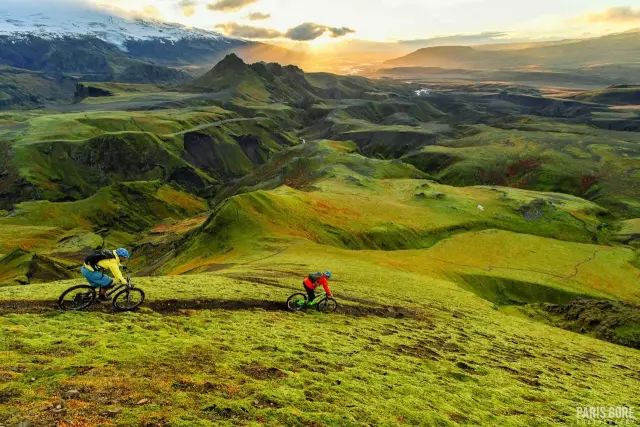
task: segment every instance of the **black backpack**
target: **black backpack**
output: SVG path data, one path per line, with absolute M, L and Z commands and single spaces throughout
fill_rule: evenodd
M 323 274 L 319 272 L 315 272 L 317 273 L 313 273 L 309 274 L 308 278 L 310 279 L 312 283 L 316 283 L 317 280 L 321 278 Z
M 88 256 L 84 259 L 84 263 L 89 266 L 95 271 L 103 270 L 97 264 L 101 261 L 107 259 L 111 259 L 116 258 L 112 251 L 104 250 L 96 250 L 95 252 Z

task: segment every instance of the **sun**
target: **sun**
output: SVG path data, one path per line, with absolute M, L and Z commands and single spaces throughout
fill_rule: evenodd
M 329 47 L 336 42 L 336 39 L 326 35 L 321 36 L 315 39 L 305 42 L 310 49 L 317 50 L 323 50 Z

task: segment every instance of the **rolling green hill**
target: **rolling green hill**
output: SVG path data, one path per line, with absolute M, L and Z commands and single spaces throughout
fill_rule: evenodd
M 480 275 L 499 281 L 508 279 L 541 284 L 566 291 L 601 297 L 612 291 L 608 297 L 636 300 L 640 298 L 633 276 L 633 250 L 605 246 L 611 234 L 602 226 L 607 214 L 601 207 L 578 198 L 556 193 L 543 193 L 498 187 L 452 187 L 421 179 L 419 172 L 396 161 L 370 160 L 356 154 L 354 145 L 329 141 L 310 144 L 290 150 L 288 163 L 298 165 L 270 179 L 269 173 L 277 169 L 267 165 L 257 171 L 257 176 L 245 178 L 238 195 L 225 199 L 200 227 L 171 243 L 170 259 L 156 257 L 166 249 L 155 245 L 142 249 L 143 265 L 155 259 L 158 272 L 179 273 L 205 271 L 215 265 L 296 246 L 308 241 L 321 245 L 351 250 L 414 251 L 416 257 L 447 259 L 460 258 L 460 266 L 471 250 L 478 262 L 468 260 L 465 267 L 424 265 L 425 261 L 415 263 L 419 271 L 445 271 L 449 274 Z M 466 267 L 481 266 L 497 255 L 491 247 L 501 240 L 512 248 L 526 247 L 531 254 L 526 256 L 529 269 L 499 272 L 469 273 Z M 596 276 L 592 276 L 598 262 L 617 258 L 620 262 L 619 281 L 614 285 L 610 281 L 614 274 L 612 266 Z M 568 269 L 572 262 L 579 263 L 573 256 L 587 258 L 584 267 L 589 273 L 573 276 Z M 592 250 L 602 254 L 599 259 L 590 259 Z M 144 260 L 146 250 L 150 251 L 149 261 Z M 277 164 L 283 159 L 275 158 L 273 162 Z M 502 257 L 521 256 L 514 253 Z
M 0 261 L 0 274 L 5 273 L 0 283 L 7 284 L 18 282 L 23 283 L 72 277 L 77 269 L 86 252 L 103 245 L 132 245 L 136 240 L 136 235 L 152 229 L 162 222 L 190 218 L 208 210 L 204 200 L 160 182 L 129 182 L 102 188 L 95 195 L 78 201 L 68 202 L 31 201 L 18 204 L 9 216 L 0 217 L 0 254 L 6 254 Z M 53 263 L 52 259 L 56 262 L 47 275 L 38 273 L 34 266 Z
M 443 139 L 437 144 L 431 145 L 406 155 L 405 160 L 432 174 L 442 181 L 456 185 L 468 185 L 474 183 L 511 186 L 538 190 L 568 193 L 592 200 L 623 216 L 633 217 L 640 215 L 635 183 L 639 177 L 635 174 L 638 161 L 638 134 L 633 132 L 618 132 L 604 131 L 585 124 L 560 124 L 556 121 L 543 118 L 524 118 L 507 124 L 469 126 L 466 136 L 459 138 Z
M 104 111 L 62 114 L 7 115 L 7 121 L 15 120 L 15 128 L 7 127 L 2 145 L 8 154 L 5 168 L 12 171 L 9 180 L 5 180 L 4 206 L 27 199 L 35 192 L 39 198 L 56 201 L 75 200 L 89 196 L 99 188 L 122 181 L 161 180 L 174 183 L 194 192 L 210 192 L 217 182 L 245 173 L 255 165 L 263 162 L 271 153 L 294 142 L 286 130 L 279 130 L 276 122 L 267 117 L 245 118 L 219 107 L 211 106 L 137 113 Z M 17 193 L 20 186 L 28 188 L 32 192 Z M 205 155 L 201 155 L 202 150 L 212 150 Z

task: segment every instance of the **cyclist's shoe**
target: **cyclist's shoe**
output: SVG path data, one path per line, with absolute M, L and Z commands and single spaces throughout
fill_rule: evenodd
M 96 299 L 97 301 L 102 302 L 110 301 L 111 299 L 112 298 L 106 295 L 98 295 Z

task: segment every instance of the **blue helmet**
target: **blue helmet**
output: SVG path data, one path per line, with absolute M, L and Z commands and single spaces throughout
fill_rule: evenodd
M 124 248 L 119 248 L 115 251 L 116 253 L 116 255 L 120 258 L 130 258 L 130 254 L 128 250 Z
M 332 274 L 331 271 L 327 271 L 323 274 L 328 278 L 331 278 Z

